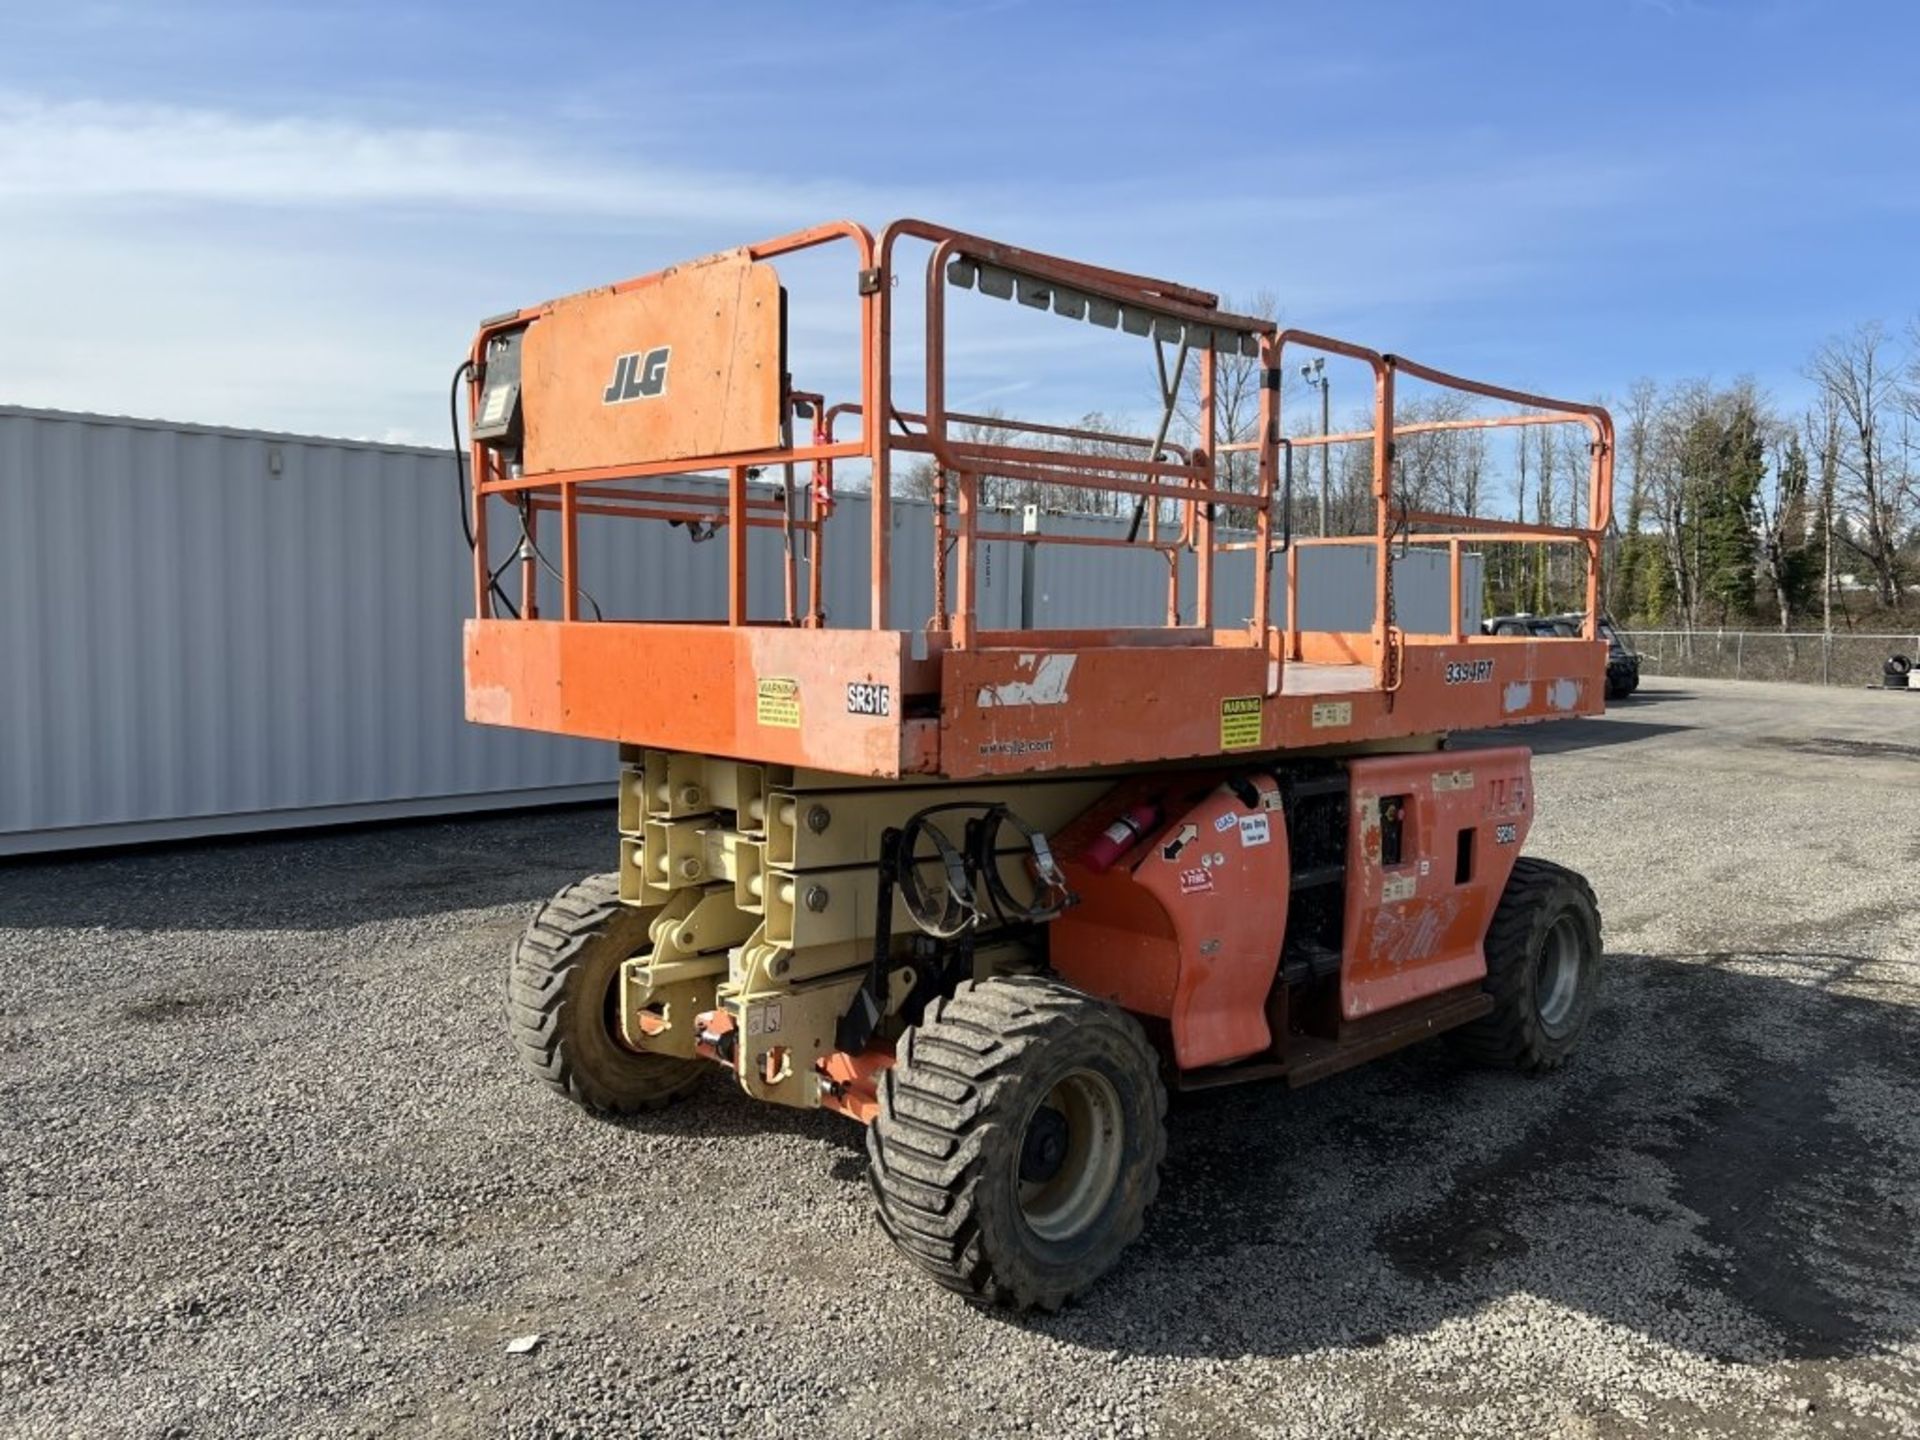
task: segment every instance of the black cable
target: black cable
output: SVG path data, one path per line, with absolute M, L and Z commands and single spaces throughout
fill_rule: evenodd
M 464 538 L 471 554 L 476 545 L 467 499 L 468 486 L 459 429 L 458 410 L 458 397 L 461 384 L 471 374 L 473 367 L 471 359 L 465 359 L 455 368 L 449 392 L 449 411 L 452 451 L 455 462 L 457 496 Z
M 456 368 L 449 394 L 449 416 L 463 533 L 470 553 L 477 549 L 473 523 L 467 508 L 467 479 L 459 430 L 458 396 L 461 383 L 473 370 L 472 360 L 467 359 Z M 552 564 L 532 539 L 529 524 L 527 502 L 522 497 L 516 503 L 523 547 L 565 588 L 565 577 Z M 499 585 L 498 579 L 515 557 L 509 556 L 499 569 L 490 572 L 489 589 L 514 618 L 519 618 L 519 612 Z M 576 587 L 592 609 L 596 622 L 605 620 L 601 609 L 594 597 L 581 585 Z
M 532 538 L 528 520 L 529 507 L 525 499 L 521 497 L 516 507 L 519 513 L 521 534 L 524 545 L 564 590 L 566 582 L 564 576 L 547 558 Z M 576 585 L 578 591 L 592 609 L 596 621 L 603 621 L 604 617 L 596 600 L 582 585 Z
M 476 540 L 472 518 L 468 509 L 468 480 L 460 434 L 458 411 L 458 398 L 461 384 L 473 371 L 472 361 L 468 359 L 461 362 L 454 372 L 449 394 L 449 410 L 452 452 L 455 463 L 457 497 L 463 533 L 470 555 L 476 551 Z M 490 571 L 488 586 L 491 593 L 514 619 L 520 618 L 518 610 L 499 585 L 499 577 L 514 557 L 510 556 L 499 569 Z

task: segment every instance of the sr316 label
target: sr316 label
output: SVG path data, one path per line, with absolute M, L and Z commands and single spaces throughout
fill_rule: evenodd
M 891 713 L 891 693 L 889 685 L 866 682 L 850 682 L 846 686 L 847 713 L 861 716 L 888 717 Z

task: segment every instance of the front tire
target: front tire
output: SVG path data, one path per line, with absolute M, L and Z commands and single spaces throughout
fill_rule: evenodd
M 590 876 L 564 889 L 547 902 L 512 949 L 507 1012 L 512 1039 L 524 1062 L 553 1090 L 596 1112 L 625 1115 L 659 1108 L 696 1084 L 705 1068 L 701 1061 L 641 1053 L 628 1048 L 619 1036 L 618 991 L 621 964 L 650 943 L 647 913 L 619 901 L 617 874 Z
M 963 984 L 952 998 L 936 999 L 900 1039 L 896 1064 L 880 1077 L 880 1112 L 868 1131 L 870 1178 L 880 1224 L 901 1250 L 942 1285 L 978 1302 L 1013 1308 L 1055 1310 L 1095 1282 L 1139 1234 L 1157 1190 L 1165 1146 L 1165 1092 L 1156 1055 L 1137 1022 L 1120 1009 L 1039 977 L 1002 977 Z
M 1485 944 L 1487 972 L 1483 987 L 1494 997 L 1495 1010 L 1455 1032 L 1463 1050 L 1477 1061 L 1528 1072 L 1550 1070 L 1562 1064 L 1583 1036 L 1597 1002 L 1602 950 L 1599 910 L 1590 886 L 1578 873 L 1547 861 L 1524 857 L 1517 860 L 1490 925 Z

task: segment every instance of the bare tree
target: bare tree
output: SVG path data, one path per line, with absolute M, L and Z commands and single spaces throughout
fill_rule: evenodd
M 1905 402 L 1882 325 L 1872 321 L 1823 344 L 1810 361 L 1807 373 L 1838 412 L 1840 442 L 1835 449 L 1838 507 L 1852 523 L 1844 531 L 1832 526 L 1836 537 L 1871 567 L 1882 605 L 1898 606 L 1903 593 L 1899 567 L 1899 545 L 1914 510 L 1913 478 L 1897 460 L 1889 465 L 1887 426 Z
M 1396 416 L 1395 465 L 1395 490 L 1411 509 L 1439 510 L 1455 514 L 1474 515 L 1480 503 L 1487 470 L 1487 433 L 1482 430 L 1453 429 L 1400 433 L 1398 426 L 1433 422 L 1450 423 L 1471 419 L 1476 415 L 1471 397 L 1455 391 L 1441 391 L 1400 406 Z
M 1805 451 L 1793 426 L 1774 423 L 1767 426 L 1771 483 L 1760 488 L 1754 499 L 1760 546 L 1760 564 L 1773 589 L 1781 632 L 1791 631 L 1794 599 L 1802 587 L 1800 568 L 1808 538 L 1808 466 Z

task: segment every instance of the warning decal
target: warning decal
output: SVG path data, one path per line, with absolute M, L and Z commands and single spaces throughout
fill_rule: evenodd
M 756 717 L 759 725 L 778 728 L 798 729 L 800 725 L 800 699 L 798 682 L 790 678 L 762 678 L 757 682 L 756 701 Z
M 1220 749 L 1225 750 L 1258 749 L 1263 743 L 1263 706 L 1260 696 L 1224 697 L 1220 703 Z

